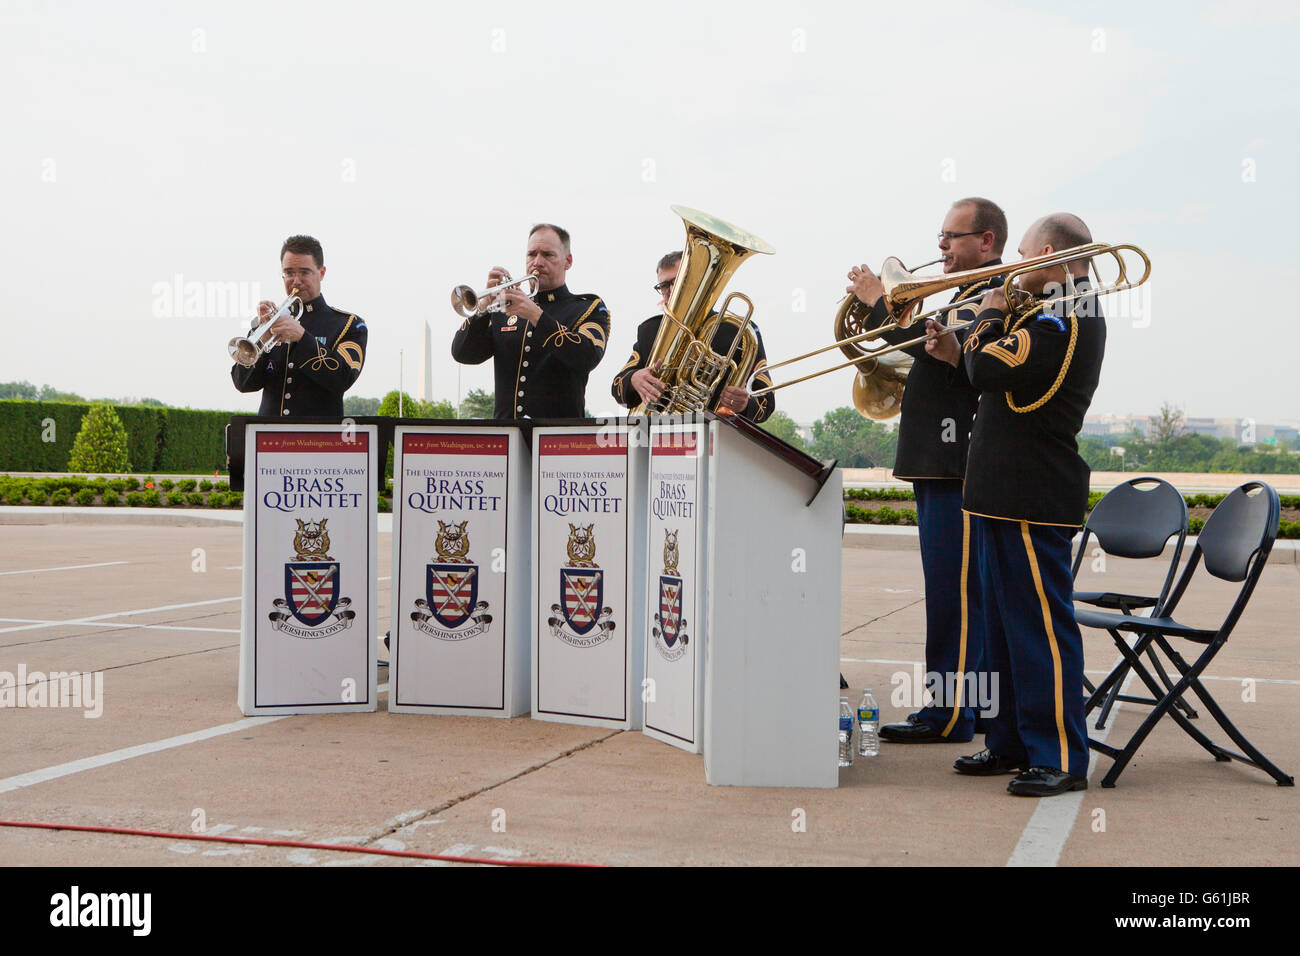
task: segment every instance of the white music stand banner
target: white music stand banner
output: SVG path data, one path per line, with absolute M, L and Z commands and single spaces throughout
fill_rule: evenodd
M 527 540 L 529 507 L 529 472 L 527 455 L 518 427 L 428 426 L 397 426 L 394 463 L 393 587 L 389 711 L 403 713 L 436 713 L 506 717 L 528 712 Z
M 533 639 L 533 718 L 622 729 L 640 726 L 640 648 L 629 618 L 636 608 L 639 529 L 644 491 L 644 441 L 637 441 L 643 433 L 621 421 L 617 424 L 534 427 L 532 434 L 534 462 Z
M 251 424 L 245 434 L 244 560 L 238 705 L 245 715 L 374 711 L 377 707 L 376 606 L 377 555 L 376 426 Z
M 707 487 L 706 425 L 680 424 L 667 419 L 650 424 L 650 443 L 646 567 L 644 732 L 653 738 L 694 753 L 702 751 L 705 627 L 704 603 Z

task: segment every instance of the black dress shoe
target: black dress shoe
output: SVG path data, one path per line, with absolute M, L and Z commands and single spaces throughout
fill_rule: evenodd
M 974 755 L 958 758 L 954 764 L 954 768 L 957 772 L 969 775 L 985 776 L 1012 773 L 1024 770 L 1024 761 L 1001 756 L 986 749 Z
M 1070 774 L 1056 768 L 1046 767 L 1034 767 L 1021 773 L 1008 783 L 1008 792 L 1022 796 L 1049 796 L 1087 789 L 1087 781 L 1085 777 Z
M 906 722 L 883 725 L 879 731 L 880 739 L 890 742 L 903 743 L 949 743 L 968 742 L 972 738 L 958 739 L 943 736 L 940 732 L 923 721 L 915 713 L 908 715 Z

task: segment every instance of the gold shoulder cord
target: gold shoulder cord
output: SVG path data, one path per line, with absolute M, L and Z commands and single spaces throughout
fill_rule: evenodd
M 331 349 L 336 351 L 339 343 L 347 333 L 355 321 L 356 317 L 355 315 L 350 315 L 344 328 L 335 341 Z
M 1047 392 L 1035 402 L 1027 406 L 1019 407 L 1014 402 L 1011 391 L 1004 393 L 1009 408 L 1012 412 L 1021 414 L 1033 412 L 1041 407 L 1053 397 L 1063 382 L 1071 363 L 1077 340 L 1078 320 L 1073 308 L 1069 317 L 1071 326 L 1069 343 L 1061 368 L 1055 380 Z M 1015 333 L 1042 311 L 1042 305 L 1029 308 L 1013 325 L 1010 331 Z

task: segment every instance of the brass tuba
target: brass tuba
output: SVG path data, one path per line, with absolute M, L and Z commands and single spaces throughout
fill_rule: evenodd
M 712 216 L 687 207 L 674 205 L 670 209 L 684 220 L 687 236 L 681 264 L 654 344 L 645 362 L 647 369 L 662 361 L 658 376 L 666 384 L 660 399 L 652 404 L 643 401 L 632 413 L 678 413 L 703 410 L 719 384 L 738 386 L 747 384 L 758 358 L 757 337 L 749 326 L 754 305 L 745 294 L 732 292 L 715 312 L 713 305 L 740 264 L 753 253 L 774 254 L 774 249 L 762 239 Z M 710 345 L 723 323 L 735 325 L 737 332 L 727 356 L 715 353 Z M 745 305 L 743 316 L 729 310 L 734 299 Z M 733 359 L 739 345 L 741 355 Z

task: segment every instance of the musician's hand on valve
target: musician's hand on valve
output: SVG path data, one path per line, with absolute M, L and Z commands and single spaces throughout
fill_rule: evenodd
M 989 309 L 994 309 L 1000 311 L 1005 315 L 1008 310 L 1008 302 L 1001 288 L 988 291 L 981 301 L 979 308 L 980 312 Z
M 658 401 L 665 387 L 665 383 L 655 375 L 662 369 L 663 361 L 657 361 L 654 365 L 638 370 L 631 376 L 630 383 L 644 403 L 651 404 Z
M 258 316 L 256 324 L 260 325 L 274 314 L 277 304 L 269 300 L 262 300 L 258 305 Z
M 284 341 L 297 342 L 302 338 L 306 331 L 299 321 L 287 314 L 278 318 L 271 326 L 271 332 L 277 341 Z
M 511 280 L 508 270 L 500 266 L 495 266 L 490 269 L 484 289 L 488 289 Z M 484 295 L 480 299 L 477 311 L 481 312 L 498 310 L 504 304 L 498 295 Z
M 873 305 L 885 294 L 883 284 L 879 278 L 867 265 L 861 264 L 849 269 L 848 276 L 851 284 L 846 288 L 846 292 L 855 294 L 858 300 L 869 306 Z
M 941 334 L 945 328 L 942 324 L 933 319 L 926 321 L 926 337 L 925 348 L 929 355 L 954 367 L 958 364 L 961 354 L 961 349 L 954 334 Z
M 719 405 L 727 408 L 734 412 L 740 413 L 746 408 L 749 398 L 749 393 L 746 388 L 738 386 L 725 386 L 721 395 Z
M 517 316 L 528 321 L 530 325 L 535 325 L 542 314 L 541 308 L 530 298 L 521 292 L 519 287 L 513 287 L 502 294 L 504 311 L 509 315 Z

